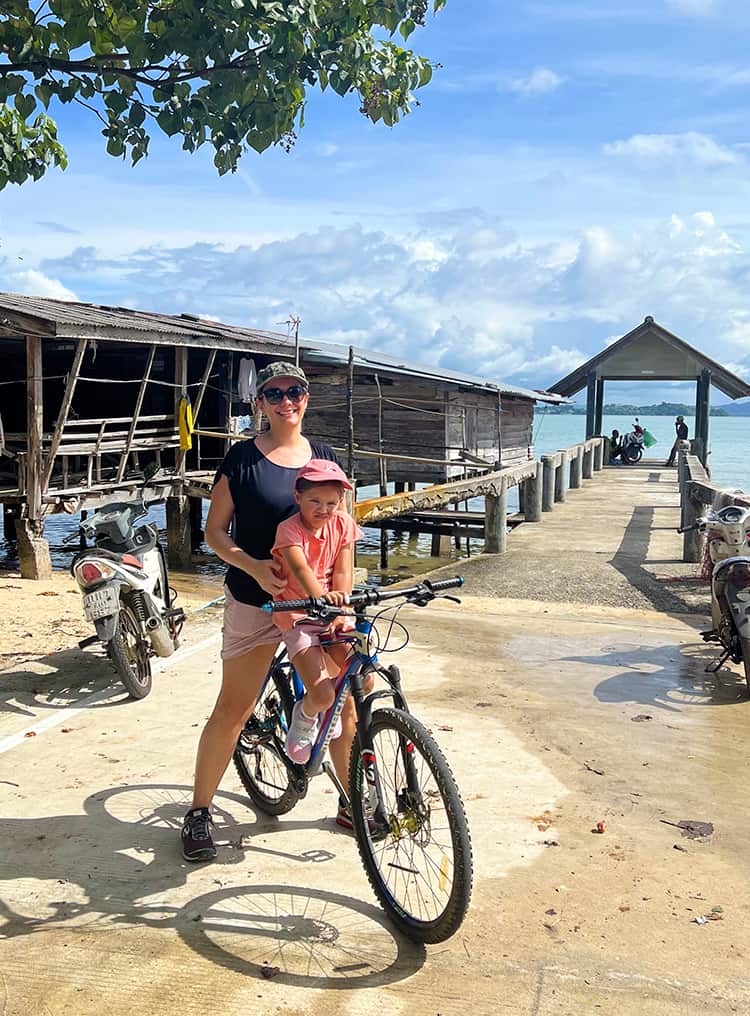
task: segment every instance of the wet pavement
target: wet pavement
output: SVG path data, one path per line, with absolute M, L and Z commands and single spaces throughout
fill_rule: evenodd
M 231 771 L 215 804 L 220 853 L 215 864 L 190 866 L 180 858 L 176 834 L 188 799 L 195 744 L 218 684 L 218 613 L 210 609 L 192 617 L 183 653 L 155 679 L 153 693 L 141 703 L 126 702 L 111 683 L 106 663 L 89 650 L 21 664 L 4 682 L 0 767 L 3 857 L 0 861 L 0 1012 L 3 1016 L 124 1015 L 133 1011 L 186 1016 L 205 1013 L 370 1014 L 626 1014 L 747 1013 L 750 1009 L 750 900 L 746 891 L 750 803 L 741 779 L 750 766 L 750 699 L 737 667 L 706 675 L 712 653 L 699 641 L 700 614 L 557 601 L 550 585 L 547 600 L 483 597 L 470 584 L 462 606 L 443 603 L 404 612 L 412 643 L 397 656 L 413 711 L 435 732 L 456 774 L 470 820 L 475 856 L 475 895 L 466 922 L 450 942 L 424 949 L 397 936 L 373 899 L 352 839 L 333 824 L 336 798 L 323 776 L 292 813 L 276 821 L 254 813 Z M 653 560 L 676 559 L 680 547 L 665 506 L 666 525 L 650 543 Z M 710 822 L 713 832 L 693 840 L 679 823 Z

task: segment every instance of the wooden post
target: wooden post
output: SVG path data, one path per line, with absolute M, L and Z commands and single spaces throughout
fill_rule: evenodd
M 594 461 L 593 466 L 595 471 L 600 471 L 603 469 L 604 461 L 604 438 L 598 438 L 594 450 Z
M 145 367 L 137 397 L 132 420 L 130 424 L 125 447 L 122 453 L 117 472 L 117 483 L 121 482 L 126 469 L 139 415 L 141 410 L 156 351 L 156 346 L 152 344 L 149 350 Z
M 191 544 L 191 551 L 197 551 L 200 547 L 204 538 L 202 512 L 203 514 L 203 499 L 200 497 L 188 497 L 189 505 Z
M 701 431 L 695 435 L 701 439 L 703 446 L 703 455 L 701 460 L 705 468 L 708 469 L 709 456 L 710 416 L 710 404 L 711 372 L 707 369 L 701 372 L 700 383 L 702 407 L 701 418 Z
M 192 407 L 193 423 L 196 428 L 198 425 L 198 415 L 200 411 L 208 382 L 214 363 L 216 356 L 216 349 L 210 349 L 207 363 L 201 381 L 196 400 Z M 186 451 L 179 449 L 177 453 L 176 470 L 184 475 L 184 463 L 186 455 Z M 200 435 L 196 435 L 198 468 L 200 470 Z M 260 427 L 255 427 L 256 432 Z
M 353 404 L 354 378 L 354 350 L 350 345 L 348 353 L 347 398 L 347 475 L 351 480 L 354 475 L 354 427 Z
M 44 524 L 42 510 L 43 424 L 42 337 L 28 335 L 26 339 L 27 367 L 26 377 L 27 421 L 26 496 L 25 517 L 18 520 L 16 527 L 18 542 L 20 568 L 22 577 L 32 579 L 46 579 L 51 577 L 52 571 L 48 542 L 43 538 Z
M 593 457 L 594 451 L 592 445 L 588 445 L 584 447 L 582 467 L 582 473 L 583 479 L 591 479 L 593 476 Z
M 507 548 L 507 486 L 502 482 L 499 493 L 495 495 L 487 495 L 485 499 L 485 552 L 492 554 L 504 553 Z
M 187 384 L 188 378 L 188 357 L 189 351 L 187 347 L 176 347 L 175 352 L 175 370 L 174 381 L 175 385 L 174 412 L 174 430 L 179 431 L 179 407 L 182 397 L 188 394 Z M 175 473 L 184 479 L 185 467 L 185 454 L 178 447 L 175 451 Z M 229 387 L 228 413 L 226 421 L 226 432 L 230 432 L 231 402 L 231 375 L 228 387 Z
M 502 458 L 502 399 L 499 393 L 498 396 L 496 411 L 496 425 L 498 445 L 498 451 L 496 464 L 498 469 L 501 468 Z
M 553 510 L 555 498 L 555 456 L 547 454 L 542 456 L 543 479 L 542 488 L 542 512 L 548 512 Z
M 568 473 L 568 459 L 566 450 L 559 452 L 560 460 L 555 469 L 555 491 L 554 500 L 559 503 L 564 503 L 566 500 Z
M 600 436 L 602 433 L 604 397 L 604 378 L 597 378 L 596 393 L 595 411 L 594 432 L 594 436 Z
M 436 557 L 450 557 L 451 551 L 451 547 L 450 536 L 442 535 L 438 533 L 433 533 L 431 540 L 431 556 Z
M 188 497 L 182 494 L 174 494 L 166 498 L 166 520 L 167 526 L 168 560 L 171 567 L 183 570 L 188 570 L 192 562 L 191 551 L 191 526 L 189 502 Z
M 42 495 L 46 492 L 53 469 L 55 460 L 72 401 L 82 362 L 87 346 L 87 339 L 80 339 L 77 344 L 72 366 L 67 381 L 61 405 L 59 410 L 50 448 L 44 468 L 41 484 Z
M 525 521 L 537 523 L 542 521 L 543 477 L 543 466 L 541 462 L 538 462 L 535 476 L 526 481 L 524 503 L 524 511 Z
M 575 450 L 574 456 L 571 460 L 570 465 L 570 489 L 577 489 L 581 487 L 582 481 L 583 445 L 579 445 Z
M 596 408 L 597 384 L 597 378 L 595 372 L 591 371 L 587 377 L 587 396 L 586 419 L 586 439 L 591 438 L 595 432 Z

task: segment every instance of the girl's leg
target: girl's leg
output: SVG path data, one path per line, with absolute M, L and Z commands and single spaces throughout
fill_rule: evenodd
M 311 646 L 294 655 L 292 662 L 306 690 L 306 694 L 302 700 L 302 708 L 308 718 L 312 718 L 328 709 L 332 705 L 334 698 L 334 687 L 326 667 L 324 654 L 319 646 Z
M 200 738 L 196 762 L 193 808 L 201 808 L 209 806 L 230 760 L 239 735 L 247 718 L 253 710 L 261 685 L 266 675 L 276 649 L 276 645 L 262 645 L 239 657 L 223 661 L 223 680 L 217 701 Z

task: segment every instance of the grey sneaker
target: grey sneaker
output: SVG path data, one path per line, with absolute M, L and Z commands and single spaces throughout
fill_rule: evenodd
M 288 756 L 294 763 L 303 764 L 309 760 L 318 729 L 318 715 L 309 720 L 302 710 L 302 702 L 300 701 L 294 705 L 287 735 L 285 749 Z
M 181 833 L 183 857 L 187 860 L 196 862 L 210 860 L 216 857 L 217 851 L 212 839 L 210 828 L 212 824 L 209 808 L 192 808 L 185 816 L 184 822 Z

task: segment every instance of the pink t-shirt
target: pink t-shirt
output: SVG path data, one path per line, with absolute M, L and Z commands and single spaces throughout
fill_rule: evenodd
M 325 592 L 330 590 L 334 566 L 339 553 L 345 547 L 353 544 L 364 535 L 350 515 L 342 511 L 337 511 L 331 516 L 317 536 L 307 529 L 298 513 L 280 523 L 277 529 L 275 542 L 272 551 L 272 556 L 286 567 L 279 552 L 281 548 L 300 547 L 307 562 Z M 308 595 L 292 576 L 288 574 L 286 586 L 278 598 L 287 600 L 304 598 Z M 283 630 L 291 629 L 295 621 L 307 616 L 302 612 L 273 612 L 274 623 Z

